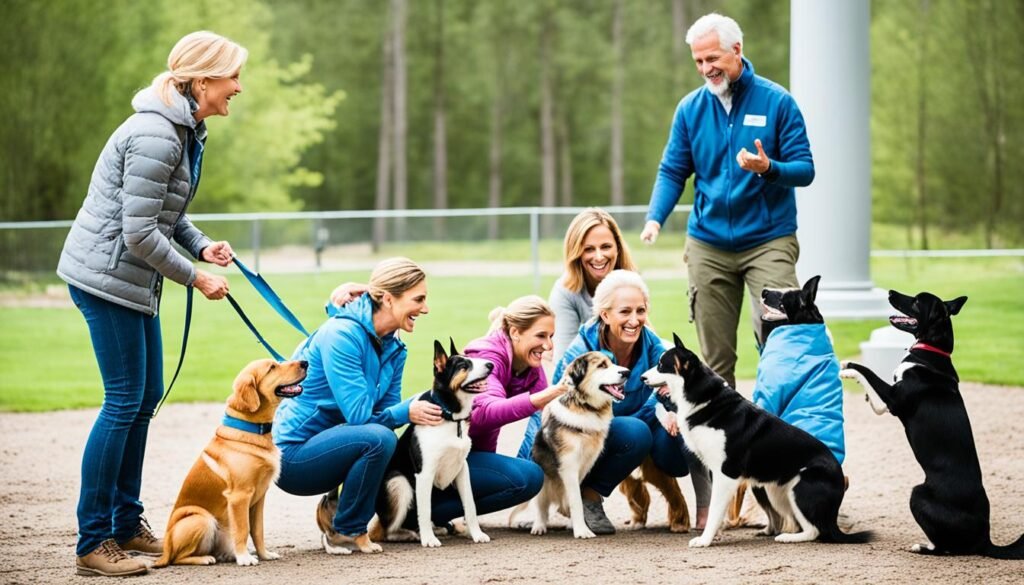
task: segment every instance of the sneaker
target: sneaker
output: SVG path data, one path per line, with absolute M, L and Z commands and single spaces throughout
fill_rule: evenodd
M 145 517 L 140 517 L 140 523 L 133 537 L 129 540 L 118 544 L 122 550 L 127 552 L 132 551 L 141 553 L 146 555 L 157 556 L 161 555 L 163 551 L 163 539 L 157 538 L 153 532 Z
M 615 529 L 612 523 L 606 515 L 601 501 L 592 501 L 584 499 L 583 502 L 584 520 L 589 529 L 596 535 L 608 535 L 615 534 Z
M 91 553 L 76 558 L 76 574 L 83 576 L 126 576 L 147 574 L 148 570 L 147 564 L 141 560 L 128 556 L 112 538 L 104 541 Z

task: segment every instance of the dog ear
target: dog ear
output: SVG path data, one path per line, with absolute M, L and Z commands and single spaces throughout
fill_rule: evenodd
M 454 356 L 459 354 L 459 352 L 456 347 L 454 343 L 454 341 L 450 336 L 450 347 L 449 356 Z
M 563 377 L 563 381 L 567 381 L 570 388 L 573 388 L 579 385 L 585 377 L 589 364 L 589 360 L 582 356 L 580 356 L 573 361 L 567 369 Z
M 227 402 L 227 406 L 237 411 L 253 413 L 259 409 L 260 403 L 260 398 L 257 386 L 259 382 L 255 373 L 252 373 L 247 369 L 241 372 L 236 378 L 233 385 L 233 391 Z
M 439 341 L 435 340 L 434 347 L 435 352 L 434 355 L 434 368 L 436 373 L 443 372 L 446 366 L 448 357 L 445 353 L 445 351 L 442 345 Z
M 950 301 L 943 301 L 948 310 L 950 315 L 954 315 L 958 314 L 961 309 L 968 299 L 966 296 L 962 296 Z
M 673 334 L 673 338 L 674 346 L 681 349 L 685 349 L 685 347 L 683 343 L 676 333 L 674 331 Z
M 809 303 L 814 303 L 820 279 L 820 275 L 816 275 L 807 281 L 803 287 L 803 295 Z

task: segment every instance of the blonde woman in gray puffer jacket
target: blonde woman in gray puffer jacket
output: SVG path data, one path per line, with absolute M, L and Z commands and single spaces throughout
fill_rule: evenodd
M 203 31 L 183 36 L 168 56 L 168 69 L 132 99 L 134 113 L 111 135 L 97 161 L 86 197 L 65 242 L 56 273 L 67 282 L 72 299 L 86 319 L 104 385 L 104 402 L 84 448 L 78 511 L 77 574 L 119 576 L 147 573 L 147 564 L 124 551 L 160 554 L 163 545 L 146 523 L 140 496 L 142 468 L 149 422 L 163 393 L 162 344 L 158 312 L 163 278 L 197 289 L 209 299 L 221 299 L 229 292 L 227 279 L 198 269 L 172 246 L 174 241 L 196 258 L 222 266 L 230 265 L 234 253 L 227 241 L 213 242 L 191 223 L 185 213 L 198 185 L 206 136 L 205 117 L 229 114 L 229 100 L 242 91 L 239 76 L 248 54 L 245 48 L 221 36 Z

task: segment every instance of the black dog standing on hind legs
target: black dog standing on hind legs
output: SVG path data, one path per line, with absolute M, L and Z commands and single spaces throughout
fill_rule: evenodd
M 894 384 L 887 384 L 868 368 L 854 362 L 844 362 L 841 377 L 858 381 L 865 389 L 868 400 L 876 414 L 892 413 L 901 420 L 915 457 L 925 472 L 925 482 L 913 488 L 910 501 L 911 513 L 931 542 L 911 546 L 912 551 L 924 554 L 980 555 L 1004 559 L 1024 559 L 1024 535 L 1009 546 L 995 546 L 990 539 L 990 506 L 982 481 L 982 474 L 969 419 L 958 385 L 959 379 L 951 360 L 954 342 L 951 316 L 958 314 L 966 301 L 966 296 L 945 302 L 931 293 L 923 292 L 913 297 L 890 290 L 889 303 L 904 315 L 891 316 L 890 323 L 896 328 L 913 334 L 917 341 L 894 373 Z

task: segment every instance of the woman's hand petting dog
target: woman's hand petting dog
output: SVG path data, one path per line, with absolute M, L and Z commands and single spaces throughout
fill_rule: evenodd
M 559 383 L 552 385 L 541 391 L 531 395 L 530 400 L 532 404 L 536 409 L 541 410 L 548 404 L 562 396 L 569 390 L 569 386 L 566 382 L 565 377 Z
M 413 400 L 410 406 L 409 413 L 410 423 L 417 425 L 437 426 L 443 422 L 441 407 L 425 400 Z

